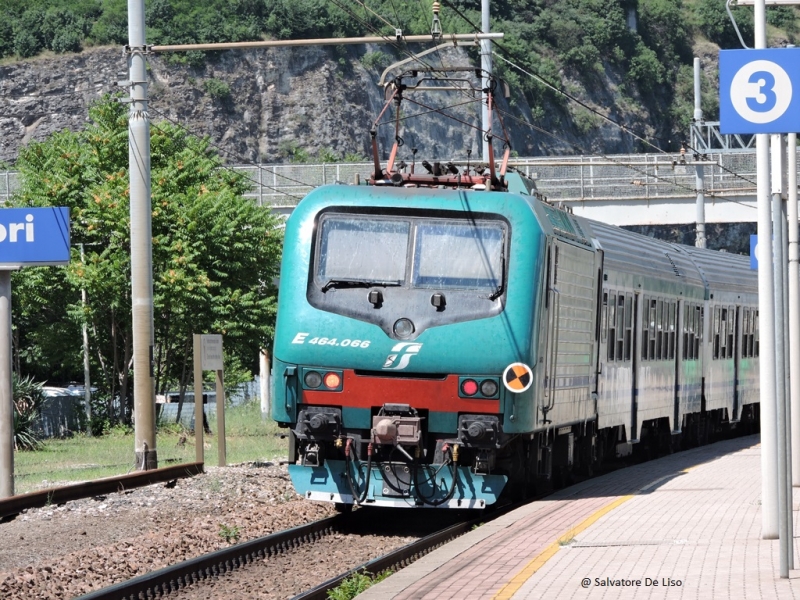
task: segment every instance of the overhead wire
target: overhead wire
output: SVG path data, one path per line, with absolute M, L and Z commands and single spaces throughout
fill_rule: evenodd
M 492 54 L 520 72 L 538 81 L 550 89 L 576 103 L 645 144 L 664 154 L 669 154 L 660 147 L 654 144 L 631 128 L 607 116 L 546 79 L 525 69 L 494 50 Z M 586 154 L 586 150 L 543 129 L 536 127 L 532 124 L 498 108 L 498 111 L 519 122 L 554 137 Z M 447 0 L 442 0 L 444 4 L 455 12 L 476 31 L 480 31 L 477 25 Z M 721 169 L 738 178 L 749 183 L 754 184 L 750 179 L 726 167 L 720 163 L 714 163 Z M 752 208 L 756 207 L 725 197 L 711 193 L 712 198 L 724 200 Z M 688 191 L 696 193 L 696 189 L 670 182 Z M 513 54 L 499 42 L 495 42 L 495 45 L 513 56 Z M 607 160 L 623 164 L 607 155 L 598 154 Z M 638 170 L 639 172 L 661 180 L 660 176 Z M 625 166 L 637 172 L 630 164 Z

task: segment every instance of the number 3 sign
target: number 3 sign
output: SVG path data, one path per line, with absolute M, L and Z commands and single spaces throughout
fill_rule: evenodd
M 728 50 L 720 52 L 720 131 L 724 134 L 781 133 L 800 132 L 800 100 L 794 92 L 800 89 L 800 48 L 760 50 Z

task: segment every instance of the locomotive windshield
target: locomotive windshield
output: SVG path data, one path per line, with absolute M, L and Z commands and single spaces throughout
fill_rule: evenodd
M 405 282 L 406 265 L 410 223 L 402 221 L 343 217 L 335 217 L 324 219 L 321 230 L 318 269 L 318 277 L 324 281 L 326 286 L 336 282 L 358 282 L 401 285 Z
M 421 223 L 417 225 L 414 259 L 413 285 L 417 287 L 487 289 L 494 291 L 500 287 L 502 281 L 503 263 L 503 230 L 500 224 L 444 222 Z
M 479 221 L 342 215 L 325 215 L 321 222 L 315 273 L 323 292 L 333 287 L 366 286 L 404 286 L 409 279 L 413 288 L 472 289 L 494 292 L 502 288 L 505 238 L 505 225 L 499 221 Z

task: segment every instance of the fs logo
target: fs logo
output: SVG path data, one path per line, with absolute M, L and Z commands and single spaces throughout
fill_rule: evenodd
M 423 343 L 411 343 L 406 342 L 396 344 L 392 349 L 390 354 L 388 355 L 382 368 L 386 370 L 398 370 L 405 369 L 408 365 L 412 357 L 419 353 L 422 347 Z

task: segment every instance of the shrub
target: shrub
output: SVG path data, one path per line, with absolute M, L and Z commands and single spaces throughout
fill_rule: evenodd
M 368 52 L 361 58 L 362 65 L 367 69 L 372 69 L 379 70 L 385 68 L 389 63 L 389 57 L 384 53 L 380 51 Z
M 226 82 L 213 78 L 204 81 L 203 86 L 205 90 L 213 99 L 224 100 L 230 97 L 231 93 L 229 85 Z
M 717 44 L 723 49 L 741 49 L 741 44 L 725 8 L 725 3 L 717 0 L 700 0 L 696 6 L 696 13 L 699 27 L 702 33 L 711 41 Z M 752 12 L 744 8 L 732 7 L 731 9 L 741 34 L 746 41 L 753 39 L 754 32 Z
M 39 419 L 45 398 L 42 388 L 42 384 L 34 382 L 32 377 L 19 378 L 16 374 L 12 376 L 12 391 L 14 412 L 13 417 L 14 445 L 15 450 L 38 450 L 41 446 L 39 427 Z

